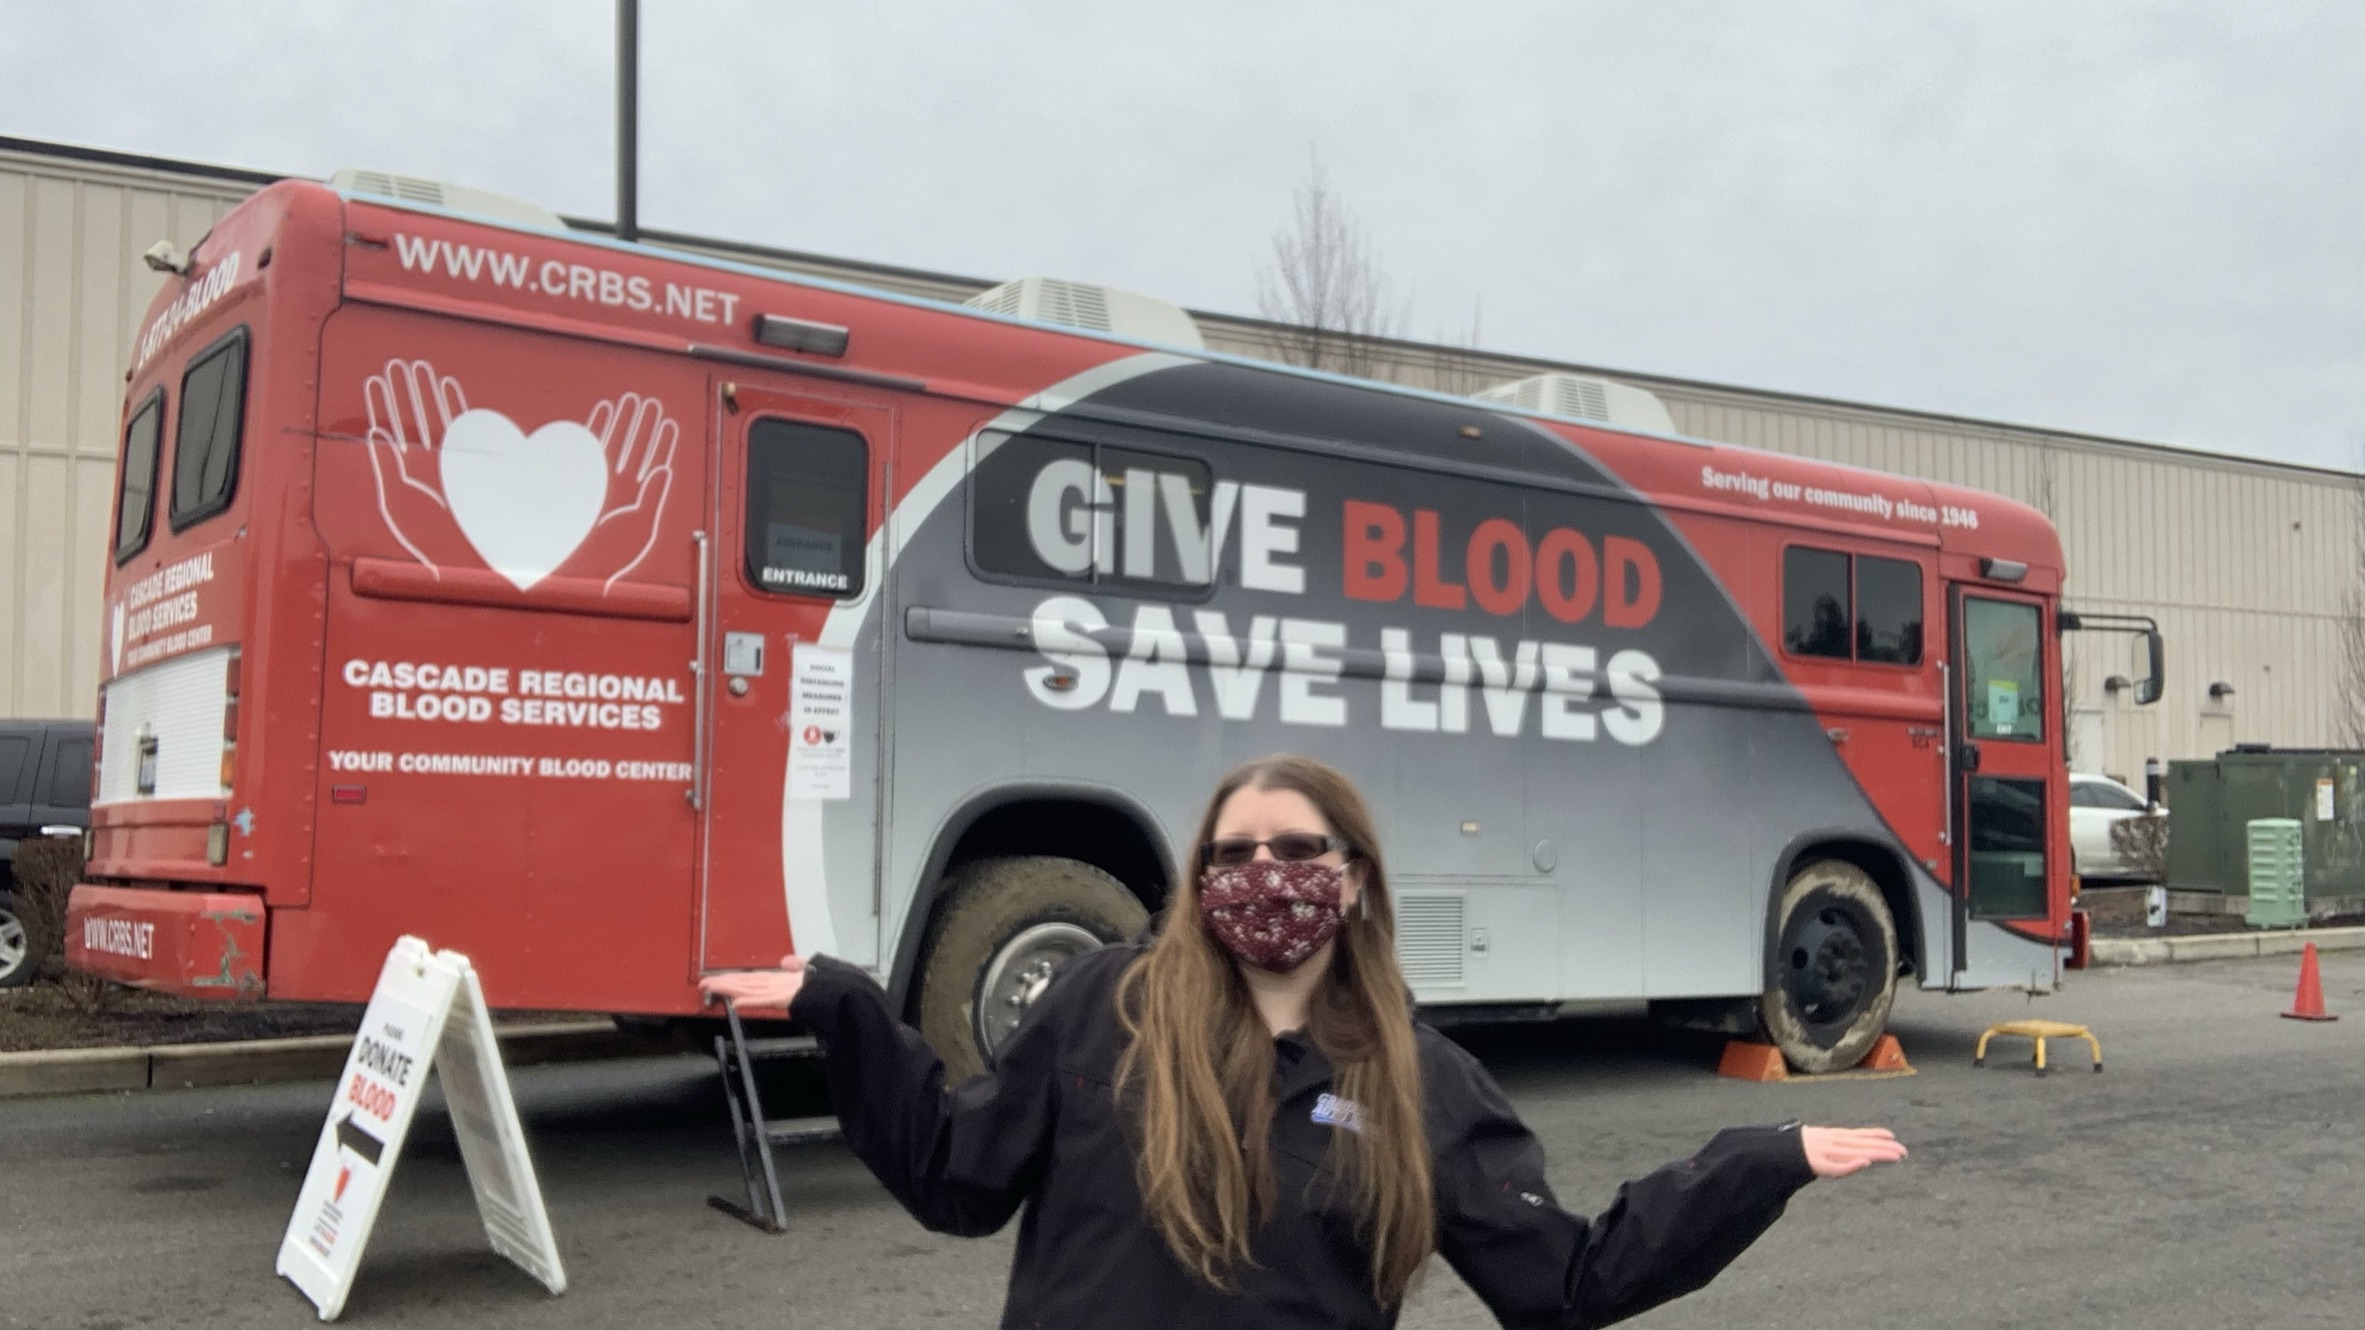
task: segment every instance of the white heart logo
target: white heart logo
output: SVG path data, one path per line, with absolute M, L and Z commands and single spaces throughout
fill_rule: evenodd
M 467 410 L 451 422 L 440 450 L 443 491 L 456 524 L 486 564 L 525 591 L 563 564 L 596 524 L 605 504 L 608 480 L 604 454 L 598 439 L 580 423 L 560 420 L 543 425 L 529 437 L 501 412 L 481 408 Z

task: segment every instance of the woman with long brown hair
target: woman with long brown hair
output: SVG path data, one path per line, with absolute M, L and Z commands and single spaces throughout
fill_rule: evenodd
M 1542 1151 L 1476 1059 L 1416 1020 L 1395 958 L 1393 907 L 1375 828 L 1362 799 L 1342 774 L 1309 758 L 1277 755 L 1235 769 L 1216 789 L 1155 938 L 1076 957 L 1061 970 L 982 1073 L 947 1089 L 941 1062 L 861 971 L 826 958 L 703 981 L 708 995 L 788 1010 L 825 1043 L 830 1085 L 849 1144 L 915 1217 L 935 1231 L 988 1234 L 1026 1207 L 1003 1318 L 1006 1325 L 1391 1325 L 1431 1252 L 1441 1253 L 1506 1326 L 1603 1326 L 1704 1285 L 1769 1226 L 1800 1186 L 1905 1156 L 1887 1130 L 1778 1126 L 1725 1130 L 1697 1154 L 1628 1184 L 1596 1221 L 1560 1210 L 1544 1180 Z

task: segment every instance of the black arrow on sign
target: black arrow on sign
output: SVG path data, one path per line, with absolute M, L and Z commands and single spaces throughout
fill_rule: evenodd
M 384 1141 L 354 1123 L 352 1114 L 348 1114 L 345 1118 L 339 1120 L 336 1130 L 337 1139 L 340 1146 L 351 1150 L 374 1166 L 379 1164 L 384 1148 Z

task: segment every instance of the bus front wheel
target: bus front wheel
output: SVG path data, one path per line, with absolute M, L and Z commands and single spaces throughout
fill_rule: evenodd
M 931 932 L 920 976 L 917 1016 L 921 1034 L 945 1061 L 948 1084 L 981 1069 L 1063 962 L 1080 953 L 1140 936 L 1149 919 L 1143 905 L 1112 875 L 1079 861 L 1045 855 L 981 860 L 964 868 Z
M 1885 1028 L 1895 998 L 1898 948 L 1894 921 L 1877 885 L 1863 869 L 1840 860 L 1821 860 L 1801 868 L 1788 882 L 1775 915 L 1775 949 L 1759 1009 L 1768 1033 L 1793 1067 L 1810 1074 L 1843 1070 L 1861 1062 Z

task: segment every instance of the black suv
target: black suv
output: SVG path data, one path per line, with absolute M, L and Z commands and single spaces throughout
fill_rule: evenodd
M 0 720 L 0 988 L 17 987 L 32 981 L 43 958 L 15 910 L 13 864 L 20 841 L 46 836 L 78 836 L 89 826 L 93 762 L 93 723 L 86 720 Z

